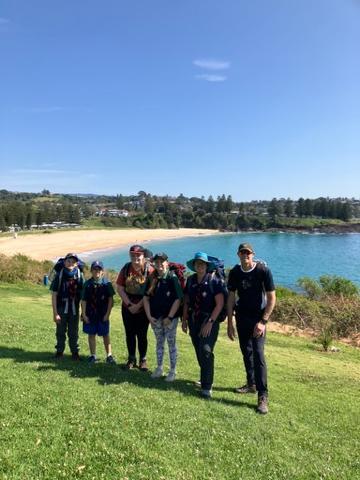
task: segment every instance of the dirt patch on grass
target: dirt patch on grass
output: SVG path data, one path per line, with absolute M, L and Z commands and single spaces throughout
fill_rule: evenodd
M 278 322 L 269 322 L 268 326 L 268 330 L 271 332 L 280 333 L 284 335 L 305 338 L 316 338 L 317 334 L 314 330 L 309 328 L 301 329 L 295 326 L 291 325 L 282 324 Z M 337 340 L 347 345 L 354 346 L 360 348 L 360 334 L 355 334 L 351 337 L 341 338 Z

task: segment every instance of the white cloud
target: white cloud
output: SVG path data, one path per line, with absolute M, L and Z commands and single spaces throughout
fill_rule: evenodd
M 64 175 L 75 174 L 79 174 L 79 172 L 76 172 L 68 170 L 48 169 L 13 169 L 11 173 L 15 175 L 17 174 L 36 175 Z
M 230 62 L 226 61 L 219 60 L 213 59 L 197 59 L 193 61 L 193 65 L 194 65 L 201 68 L 211 70 L 225 70 L 229 68 L 230 68 Z
M 210 82 L 223 82 L 227 80 L 227 77 L 223 75 L 213 74 L 199 74 L 201 75 L 197 75 L 194 77 L 200 80 L 204 80 Z
M 38 113 L 50 113 L 64 111 L 71 110 L 66 108 L 57 106 L 52 106 L 50 107 L 31 107 L 15 108 L 14 111 L 15 112 Z
M 32 113 L 37 114 L 46 114 L 60 112 L 84 112 L 89 113 L 93 111 L 91 108 L 85 107 L 79 107 L 81 108 L 73 107 L 50 106 L 47 106 L 43 107 L 22 107 L 14 108 L 13 111 L 14 112 Z

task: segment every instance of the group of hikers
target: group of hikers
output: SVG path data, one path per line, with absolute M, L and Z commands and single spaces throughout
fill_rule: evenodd
M 230 340 L 235 340 L 234 312 L 236 329 L 246 372 L 246 384 L 233 390 L 237 394 L 258 393 L 257 411 L 262 414 L 268 413 L 267 369 L 264 353 L 266 325 L 275 305 L 276 297 L 271 270 L 263 263 L 254 259 L 254 249 L 250 243 L 241 243 L 237 252 L 240 262 L 231 269 L 226 282 L 222 261 L 198 251 L 185 265 L 193 273 L 185 278 L 183 265 L 172 263 L 164 252 L 154 254 L 140 245 L 132 245 L 129 251 L 130 261 L 125 264 L 117 276 L 115 288 L 121 299 L 121 308 L 128 354 L 127 363 L 122 367 L 129 370 L 138 368 L 142 371 L 148 371 L 147 356 L 148 341 L 147 336 L 149 324 L 153 330 L 156 341 L 156 367 L 150 376 L 155 379 L 164 377 L 164 357 L 165 341 L 168 345 L 170 366 L 164 381 L 173 382 L 176 377 L 177 351 L 176 336 L 179 319 L 184 333 L 189 332 L 200 369 L 200 380 L 194 383 L 200 388 L 199 394 L 204 398 L 211 399 L 214 376 L 214 349 L 218 336 L 220 323 L 227 318 L 227 333 Z M 98 260 L 91 263 L 91 277 L 85 281 L 82 269 L 83 263 L 76 254 L 70 253 L 56 263 L 54 277 L 51 283 L 53 315 L 56 326 L 56 358 L 62 359 L 67 336 L 73 360 L 80 360 L 78 338 L 80 305 L 84 333 L 88 334 L 89 352 L 88 363 L 96 362 L 96 336 L 103 337 L 107 363 L 116 364 L 112 353 L 109 332 L 109 320 L 115 293 L 113 285 L 105 276 L 103 263 Z

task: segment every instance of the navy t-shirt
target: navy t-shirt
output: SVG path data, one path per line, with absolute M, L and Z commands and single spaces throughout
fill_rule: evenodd
M 104 278 L 97 282 L 92 278 L 91 278 L 85 282 L 82 294 L 82 300 L 86 301 L 86 316 L 89 317 L 90 322 L 102 321 L 107 311 L 109 298 L 114 296 L 115 292 L 111 282 Z
M 76 308 L 77 310 L 80 302 L 82 289 L 84 284 L 84 278 L 82 273 L 79 268 L 75 268 L 75 269 L 71 271 L 63 267 L 56 275 L 50 286 L 50 291 L 57 292 L 57 307 L 61 312 L 65 307 L 66 301 L 70 301 L 75 303 Z
M 215 300 L 215 296 L 220 293 L 224 294 L 224 288 L 218 276 L 207 273 L 203 279 L 202 282 L 198 283 L 196 273 L 188 278 L 186 283 L 185 292 L 188 296 L 189 302 L 189 308 L 191 312 L 195 312 L 196 308 L 196 299 L 200 299 L 199 306 L 199 310 L 201 314 L 210 315 L 214 309 L 216 304 Z
M 163 277 L 157 278 L 154 273 L 148 278 L 145 295 L 149 296 L 151 315 L 156 318 L 167 317 L 172 306 L 175 300 L 183 298 L 183 294 L 178 277 L 172 272 L 168 272 Z M 151 294 L 149 294 L 149 290 L 155 280 L 156 285 Z
M 248 271 L 243 271 L 240 265 L 237 265 L 230 270 L 228 281 L 228 291 L 237 292 L 238 298 L 236 305 L 236 312 L 239 314 L 254 316 L 260 315 L 266 305 L 266 292 L 274 291 L 275 289 L 272 274 L 269 268 L 258 262 L 252 270 Z

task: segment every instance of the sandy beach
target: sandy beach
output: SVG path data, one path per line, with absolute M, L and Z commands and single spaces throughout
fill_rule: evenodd
M 97 250 L 101 250 L 109 248 L 125 247 L 137 243 L 141 244 L 153 240 L 160 240 L 192 236 L 216 234 L 216 230 L 179 228 L 175 230 L 161 229 L 156 229 L 142 230 L 136 229 L 108 230 L 104 229 L 100 230 L 79 230 L 62 232 L 56 231 L 47 234 L 43 233 L 18 235 L 16 239 L 11 235 L 0 237 L 0 253 L 10 256 L 19 253 L 23 254 L 38 260 L 53 259 L 64 255 L 69 252 L 82 253 Z

